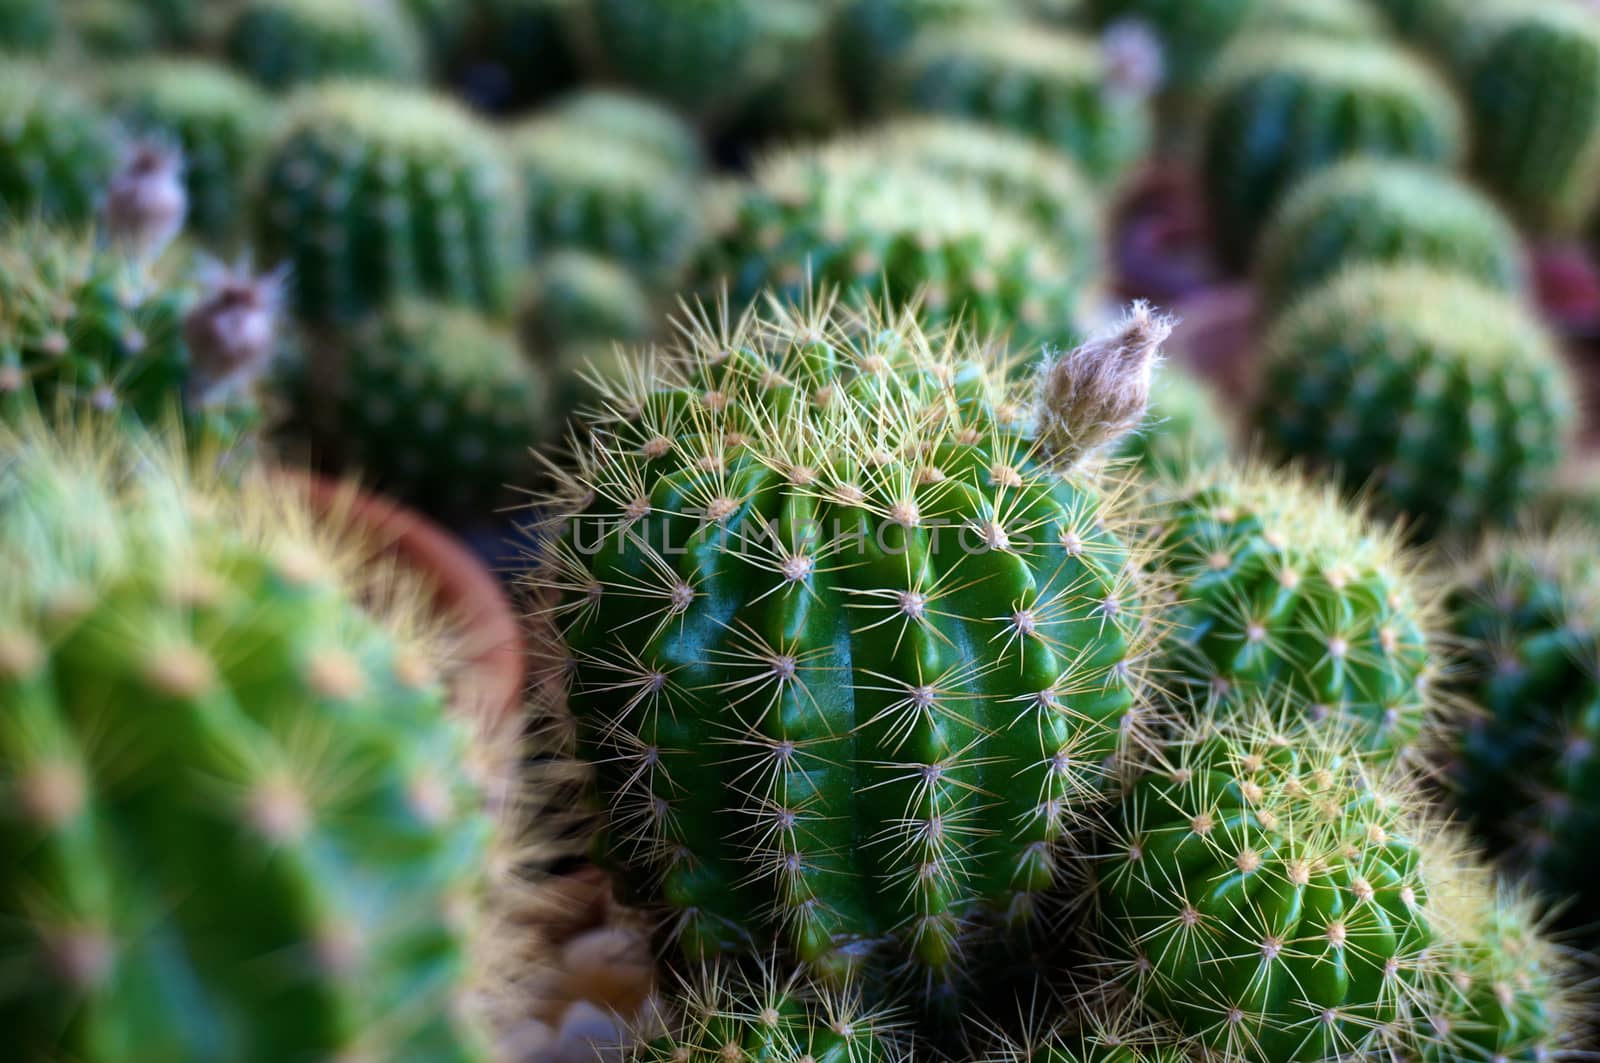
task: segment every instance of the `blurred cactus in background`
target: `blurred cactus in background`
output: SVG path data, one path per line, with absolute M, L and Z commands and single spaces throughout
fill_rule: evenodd
M 390 0 L 242 0 L 225 31 L 224 47 L 232 63 L 269 89 L 282 90 L 302 83 L 339 77 L 368 78 L 413 82 L 422 79 L 425 59 L 417 29 L 405 11 Z

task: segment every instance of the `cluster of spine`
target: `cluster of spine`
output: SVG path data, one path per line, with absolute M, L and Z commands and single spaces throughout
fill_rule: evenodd
M 224 34 L 223 47 L 233 64 L 260 83 L 275 90 L 329 78 L 369 78 L 410 82 L 420 80 L 424 70 L 424 51 L 415 26 L 406 11 L 389 0 L 245 0 L 232 15 Z
M 1305 298 L 1279 319 L 1265 342 L 1262 371 L 1264 386 L 1254 422 L 1275 450 L 1335 472 L 1351 490 L 1370 489 L 1380 509 L 1405 519 L 1420 536 L 1473 535 L 1485 525 L 1510 524 L 1534 501 L 1564 457 L 1576 416 L 1574 385 L 1550 334 L 1520 301 L 1463 276 L 1438 273 L 1424 266 L 1357 267 Z
M 1071 156 L 1096 182 L 1111 183 L 1120 178 L 1148 147 L 1151 132 L 1148 105 L 1137 89 L 1116 84 L 1111 63 L 1093 38 L 1036 26 L 1002 21 L 924 34 L 902 58 L 896 90 L 900 104 L 909 110 L 988 122 L 1037 139 Z
M 99 195 L 116 166 L 117 143 L 105 118 L 74 90 L 53 78 L 43 69 L 16 59 L 0 63 L 0 216 L 13 220 L 43 217 L 66 222 L 88 221 L 97 208 Z
M 1104 28 L 1126 21 L 1142 23 L 1153 31 L 1162 44 L 1164 84 L 1168 89 L 1192 89 L 1202 84 L 1225 47 L 1244 27 L 1258 0 L 1090 0 L 1088 7 L 1095 22 Z
M 254 474 L 226 489 L 189 477 L 177 456 L 141 435 L 77 431 L 61 436 L 34 425 L 0 439 L 10 459 L 0 466 L 0 558 L 9 574 L 0 603 L 0 836 L 9 855 L 0 878 L 0 948 L 30 976 L 6 982 L 0 1015 L 16 1058 L 246 1060 L 373 1057 L 405 1063 L 470 1063 L 486 1058 L 485 1037 L 471 1009 L 489 907 L 496 825 L 483 803 L 492 753 L 469 720 L 451 715 L 430 620 L 413 604 L 424 599 L 392 584 L 387 600 L 355 564 L 356 544 L 333 543 L 286 486 Z
M 1271 697 L 1299 707 L 1308 717 L 1351 732 L 1362 750 L 1379 757 L 1395 757 L 1412 748 L 1432 723 L 1436 682 L 1442 666 L 1436 606 L 1394 533 L 1368 522 L 1360 512 L 1345 505 L 1332 488 L 1314 486 L 1295 474 L 1254 466 L 1201 468 L 1157 505 L 1165 548 L 1160 561 L 1173 601 L 1164 655 L 1169 684 L 1189 702 L 1235 711 Z
M 1109 761 L 1136 720 L 1147 629 L 1140 561 L 1120 527 L 1118 501 L 1071 467 L 1142 418 L 1151 360 L 1166 328 L 1140 312 L 1115 336 L 1062 357 L 1037 382 L 994 361 L 969 339 L 923 331 L 913 316 L 859 316 L 822 304 L 718 327 L 702 321 L 676 351 L 636 370 L 582 418 L 534 584 L 554 597 L 551 615 L 564 635 L 571 703 L 610 818 L 605 849 L 625 885 L 667 911 L 666 924 L 691 957 L 781 946 L 830 981 L 863 966 L 941 990 L 988 925 L 1022 925 L 1059 877 L 1057 848 L 1098 804 Z
M 1351 156 L 1410 159 L 1422 163 L 1448 165 L 1457 161 L 1463 139 L 1461 111 L 1447 88 L 1420 60 L 1382 42 L 1350 41 L 1335 46 L 1315 37 L 1289 35 L 1250 42 L 1232 55 L 1212 84 L 1201 133 L 1201 171 L 1219 253 L 1228 267 L 1243 270 L 1251 260 L 1265 219 L 1294 183 L 1317 170 Z
M 308 321 L 350 320 L 403 295 L 422 295 L 490 310 L 504 309 L 512 295 L 514 274 L 523 257 L 522 213 L 516 180 L 491 131 L 454 104 L 395 86 L 355 81 L 305 90 L 290 106 L 285 126 L 266 153 L 262 183 L 253 203 L 259 250 L 271 260 L 292 263 L 296 307 Z
M 1264 230 L 1253 268 L 1257 288 L 1268 307 L 1279 311 L 1356 264 L 1419 264 L 1444 272 L 1463 274 L 1502 291 L 1521 294 L 1529 289 L 1527 260 L 1517 230 L 1493 202 L 1466 183 L 1431 168 L 1412 163 L 1357 158 L 1308 177 L 1290 193 Z

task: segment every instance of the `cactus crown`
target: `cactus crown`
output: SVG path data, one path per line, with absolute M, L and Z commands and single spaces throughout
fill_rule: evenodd
M 343 147 L 346 151 L 357 145 L 381 159 L 391 153 L 408 158 L 483 158 L 485 178 L 499 175 L 499 154 L 494 133 L 473 118 L 465 107 L 443 96 L 368 80 L 341 80 L 300 90 L 292 98 L 281 136 L 286 139 L 306 132 L 326 135 L 330 147 Z

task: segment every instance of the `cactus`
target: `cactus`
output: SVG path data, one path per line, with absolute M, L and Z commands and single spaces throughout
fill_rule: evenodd
M 1528 226 L 1566 236 L 1588 219 L 1600 198 L 1600 13 L 1582 3 L 1559 2 L 1507 3 L 1503 0 L 1461 17 L 1473 22 L 1474 44 L 1459 76 L 1472 125 L 1475 170 Z
M 60 29 L 60 17 L 53 0 L 0 0 L 0 54 L 45 53 L 51 48 Z
M 1408 780 L 1375 774 L 1344 746 L 1342 733 L 1306 732 L 1291 714 L 1258 709 L 1220 718 L 1201 718 L 1154 755 L 1113 812 L 1096 885 L 1097 931 L 1121 979 L 1148 1010 L 1172 1023 L 1207 1053 L 1253 1063 L 1382 1058 L 1386 1041 L 1425 992 L 1443 921 L 1433 910 L 1434 893 L 1450 894 L 1450 860 L 1429 860 L 1437 830 L 1416 812 L 1423 799 Z
M 483 517 L 509 498 L 508 486 L 528 482 L 534 472 L 528 447 L 552 434 L 549 385 L 541 368 L 524 356 L 514 336 L 467 309 L 404 299 L 312 352 L 293 390 L 299 408 L 296 421 L 309 427 L 312 445 L 322 458 L 364 474 L 364 478 L 404 501 L 443 517 Z
M 9 854 L 0 881 L 0 948 L 30 976 L 7 981 L 0 1005 L 9 1050 L 19 1059 L 254 1061 L 370 1057 L 406 1063 L 486 1059 L 475 982 L 493 968 L 487 949 L 519 941 L 514 925 L 498 926 L 492 851 L 499 831 L 483 800 L 497 753 L 467 718 L 449 714 L 434 620 L 414 607 L 422 595 L 358 567 L 365 547 L 336 543 L 283 481 L 248 472 L 241 486 L 214 486 L 156 443 L 124 431 L 69 430 L 64 437 L 35 423 L 0 433 L 0 556 L 9 575 L 0 616 L 0 835 Z
M 463 110 L 445 100 L 377 83 L 346 83 L 306 90 L 291 107 L 284 129 L 266 154 L 263 186 L 254 203 L 258 240 L 267 256 L 292 262 L 296 304 L 302 316 L 315 321 L 352 319 L 403 295 L 419 294 L 496 311 L 505 308 L 512 296 L 512 278 L 522 258 L 521 210 L 515 178 L 492 133 Z
M 424 74 L 424 50 L 416 27 L 407 13 L 389 0 L 245 0 L 232 16 L 224 32 L 223 47 L 231 62 L 263 85 L 278 90 L 313 81 L 339 77 L 383 79 L 414 83 Z
M 848 99 L 855 110 L 868 112 L 880 109 L 884 101 L 886 76 L 919 35 L 935 28 L 969 26 L 1010 13 L 1011 0 L 881 0 L 844 0 L 835 14 L 832 29 L 834 64 Z
M 1399 158 L 1446 166 L 1456 161 L 1462 145 L 1462 117 L 1447 87 L 1419 61 L 1392 46 L 1378 42 L 1351 41 L 1334 46 L 1316 37 L 1286 36 L 1250 40 L 1217 72 L 1201 129 L 1201 168 L 1219 255 L 1230 269 L 1243 270 L 1250 264 L 1263 223 L 1297 180 L 1349 156 Z
M 748 305 L 769 288 L 797 300 L 813 281 L 839 287 L 849 302 L 882 297 L 900 307 L 918 300 L 924 321 L 937 324 L 960 320 L 983 332 L 1009 331 L 1026 340 L 1074 335 L 1084 293 L 1073 285 L 1086 267 L 1069 262 L 1015 210 L 997 202 L 980 183 L 952 181 L 912 166 L 896 164 L 849 144 L 841 146 L 796 150 L 767 157 L 749 181 L 731 190 L 712 224 L 713 236 L 693 267 L 703 292 L 714 295 L 726 289 L 736 305 Z
M 1393 264 L 1414 263 L 1469 276 L 1497 289 L 1521 295 L 1530 289 L 1528 265 L 1517 230 L 1492 202 L 1465 183 L 1422 165 L 1384 160 L 1354 159 L 1310 176 L 1291 192 L 1264 230 L 1253 269 L 1257 288 L 1267 306 L 1276 313 L 1356 263 Z
M 81 95 L 44 71 L 17 59 L 0 62 L 0 217 L 15 219 L 39 217 L 68 222 L 86 221 L 95 213 L 99 193 L 116 166 L 117 144 L 109 124 Z
M 1302 300 L 1279 320 L 1266 339 L 1261 370 L 1264 386 L 1254 419 L 1267 443 L 1279 452 L 1334 470 L 1352 491 L 1370 487 L 1380 511 L 1405 518 L 1417 536 L 1474 535 L 1485 526 L 1511 522 L 1538 496 L 1565 455 L 1576 420 L 1575 386 L 1549 331 L 1523 303 L 1465 277 L 1438 273 L 1424 265 L 1357 267 Z
M 1070 469 L 1141 419 L 1152 361 L 1168 327 L 1140 307 L 1117 333 L 1055 361 L 1036 382 L 1019 377 L 961 337 L 925 333 L 910 314 L 889 318 L 840 312 L 826 302 L 721 327 L 702 321 L 669 359 L 647 363 L 580 420 L 579 438 L 591 441 L 566 471 L 533 585 L 550 594 L 569 657 L 570 700 L 611 817 L 605 853 L 626 885 L 671 911 L 667 924 L 690 956 L 763 948 L 776 936 L 819 976 L 832 981 L 860 967 L 893 972 L 942 994 L 985 926 L 1022 924 L 1058 875 L 1056 847 L 1097 804 L 1106 761 L 1135 720 L 1146 629 L 1136 560 L 1119 534 L 1116 502 Z
M 1096 24 L 1105 27 L 1129 20 L 1148 25 L 1162 44 L 1166 88 L 1192 90 L 1202 84 L 1226 46 L 1244 26 L 1258 0 L 1090 0 L 1088 8 Z
M 649 339 L 657 329 L 657 314 L 650 298 L 630 272 L 615 263 L 581 252 L 562 252 L 545 259 L 531 274 L 518 310 L 519 330 L 527 350 L 556 352 L 558 356 L 570 350 L 619 342 L 637 345 Z
M 160 59 L 131 63 L 108 74 L 100 94 L 128 127 L 144 135 L 163 135 L 181 148 L 191 230 L 211 243 L 225 245 L 239 234 L 248 178 L 272 135 L 275 107 L 254 86 L 226 70 L 200 60 Z
M 508 147 L 525 189 L 529 257 L 536 260 L 557 250 L 581 249 L 623 261 L 644 277 L 666 282 L 681 270 L 696 248 L 701 229 L 696 191 L 684 176 L 657 162 L 652 154 L 625 141 L 607 141 L 586 126 L 563 119 L 536 118 L 512 131 Z
M 1069 154 L 1096 182 L 1113 183 L 1145 153 L 1151 137 L 1148 104 L 1137 92 L 1116 83 L 1110 63 L 1094 40 L 1065 31 L 1004 22 L 925 34 L 905 56 L 896 90 L 903 107 L 915 111 L 986 121 L 1030 136 Z
M 1232 449 L 1230 420 L 1204 382 L 1170 362 L 1162 367 L 1152 388 L 1147 422 L 1109 451 L 1111 456 L 1129 463 L 1140 476 L 1151 481 L 1182 481 L 1192 470 L 1210 468 L 1227 460 Z
M 1364 0 L 1258 0 L 1258 4 L 1245 26 L 1246 34 L 1303 34 L 1332 39 L 1372 39 L 1383 35 L 1385 27 L 1378 13 Z
M 279 278 L 257 278 L 216 267 L 196 291 L 156 269 L 141 268 L 118 246 L 98 246 L 88 235 L 68 235 L 32 225 L 11 229 L 0 243 L 0 409 L 12 415 L 35 408 L 51 415 L 91 408 L 122 413 L 132 420 L 155 425 L 180 412 L 196 444 L 227 447 L 244 440 L 262 418 L 258 383 L 273 355 Z
M 1171 684 L 1194 700 L 1239 710 L 1267 697 L 1300 706 L 1309 717 L 1351 731 L 1363 751 L 1377 758 L 1395 757 L 1414 747 L 1432 721 L 1441 660 L 1437 606 L 1393 532 L 1369 523 L 1362 512 L 1345 506 L 1331 487 L 1316 486 L 1294 474 L 1252 464 L 1198 470 L 1156 507 L 1165 533 L 1162 565 L 1174 599 L 1166 655 Z
M 603 88 L 586 88 L 563 97 L 552 104 L 544 113 L 550 120 L 563 122 L 596 138 L 625 145 L 653 158 L 670 172 L 685 178 L 698 174 L 705 165 L 704 152 L 697 133 L 676 114 L 646 98 Z

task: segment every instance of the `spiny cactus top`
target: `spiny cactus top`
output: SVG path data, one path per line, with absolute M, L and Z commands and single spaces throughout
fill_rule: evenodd
M 456 105 L 441 98 L 378 83 L 347 82 L 304 90 L 291 105 L 285 128 L 268 152 L 263 183 L 254 206 L 261 250 L 272 259 L 292 262 L 297 308 L 311 320 L 348 320 L 402 295 L 415 294 L 497 310 L 509 303 L 513 275 L 523 256 L 521 210 L 517 184 L 492 132 Z
M 1474 161 L 1477 172 L 1527 223 L 1539 229 L 1568 232 L 1582 225 L 1600 199 L 1600 11 L 1583 2 L 1501 2 L 1465 13 L 1476 39 L 1461 73 L 1463 91 L 1473 124 Z
M 1110 182 L 1120 177 L 1147 149 L 1150 133 L 1149 109 L 1138 91 L 1115 83 L 1107 59 L 1094 39 L 1025 23 L 1002 21 L 925 34 L 902 59 L 900 95 L 905 108 L 990 122 L 1036 138 L 1069 154 L 1097 181 Z
M 1267 443 L 1278 451 L 1337 471 L 1351 491 L 1371 487 L 1376 504 L 1387 514 L 1406 517 L 1416 535 L 1474 536 L 1487 524 L 1507 524 L 1535 499 L 1565 455 L 1576 416 L 1575 386 L 1551 335 L 1523 302 L 1466 278 L 1417 265 L 1357 267 L 1302 300 L 1282 316 L 1265 341 L 1262 370 L 1264 384 L 1255 419 Z
M 1173 88 L 1192 89 L 1203 81 L 1227 43 L 1239 31 L 1258 0 L 1090 0 L 1087 6 L 1096 23 L 1104 28 L 1126 20 L 1147 24 L 1163 45 L 1164 85 Z
M 267 87 L 280 90 L 306 82 L 335 77 L 368 77 L 410 82 L 421 79 L 424 69 L 424 54 L 416 26 L 405 9 L 390 0 L 245 0 L 231 17 L 224 34 L 224 49 L 237 67 Z
M 675 113 L 647 98 L 605 88 L 587 88 L 554 101 L 543 113 L 550 121 L 561 121 L 598 138 L 625 144 L 653 157 L 670 170 L 685 177 L 697 173 L 705 164 L 704 151 L 696 131 Z
M 1116 335 L 1062 358 L 1037 382 L 1009 371 L 963 337 L 925 334 L 910 314 L 884 319 L 836 312 L 825 300 L 813 308 L 692 328 L 676 359 L 644 367 L 585 418 L 535 582 L 550 589 L 570 658 L 571 702 L 611 813 L 610 855 L 628 884 L 671 910 L 670 927 L 690 954 L 768 947 L 776 932 L 800 959 L 833 977 L 862 964 L 897 970 L 940 990 L 985 917 L 1025 922 L 1038 895 L 1058 880 L 1058 849 L 1097 801 L 1106 763 L 1134 718 L 1146 634 L 1137 563 L 1119 530 L 1119 506 L 1069 467 L 1139 421 L 1163 324 L 1141 311 Z
M 1464 139 L 1462 115 L 1447 86 L 1419 60 L 1383 42 L 1350 41 L 1335 45 L 1316 37 L 1287 35 L 1244 42 L 1216 73 L 1200 136 L 1203 178 L 1219 255 L 1230 268 L 1243 269 L 1250 263 L 1263 222 L 1298 179 L 1349 156 L 1392 157 L 1448 165 L 1459 157 Z
M 1441 666 L 1435 605 L 1392 531 L 1369 523 L 1360 511 L 1343 504 L 1333 489 L 1315 486 L 1295 474 L 1253 465 L 1198 470 L 1159 506 L 1167 548 L 1162 560 L 1175 602 L 1167 654 L 1172 684 L 1194 701 L 1239 707 L 1267 697 L 1295 703 L 1314 718 L 1344 722 L 1367 752 L 1389 758 L 1411 747 L 1431 721 L 1435 683 Z
M 37 67 L 16 59 L 0 61 L 0 216 L 14 220 L 40 217 L 69 222 L 87 221 L 94 215 L 102 189 L 115 167 L 118 143 L 106 119 L 70 86 Z
M 1260 709 L 1224 718 L 1199 720 L 1153 757 L 1112 818 L 1097 881 L 1098 931 L 1126 986 L 1147 1009 L 1177 1026 L 1202 1049 L 1249 1063 L 1292 1063 L 1357 1058 L 1378 1050 L 1426 986 L 1439 923 L 1429 910 L 1433 892 L 1451 891 L 1437 862 L 1424 858 L 1438 829 L 1418 819 L 1421 796 L 1404 780 L 1375 776 L 1345 750 L 1337 732 L 1310 734 L 1290 715 Z
M 1269 306 L 1278 310 L 1356 262 L 1416 262 L 1472 276 L 1491 286 L 1520 294 L 1528 288 L 1528 269 L 1520 237 L 1510 221 L 1493 202 L 1467 184 L 1437 170 L 1414 163 L 1357 158 L 1308 177 L 1291 192 L 1264 231 L 1253 269 L 1259 291 Z
M 0 559 L 8 575 L 0 603 L 0 830 L 7 857 L 0 875 L 0 948 L 30 974 L 0 990 L 7 1051 L 20 1059 L 270 1061 L 367 1057 L 411 1063 L 467 1063 L 485 1058 L 466 1000 L 486 911 L 495 825 L 483 802 L 491 749 L 474 740 L 470 721 L 449 714 L 433 621 L 409 605 L 424 599 L 357 569 L 358 547 L 332 543 L 289 489 L 251 474 L 237 490 L 191 480 L 174 457 L 137 434 L 54 432 L 36 426 L 0 437 Z

